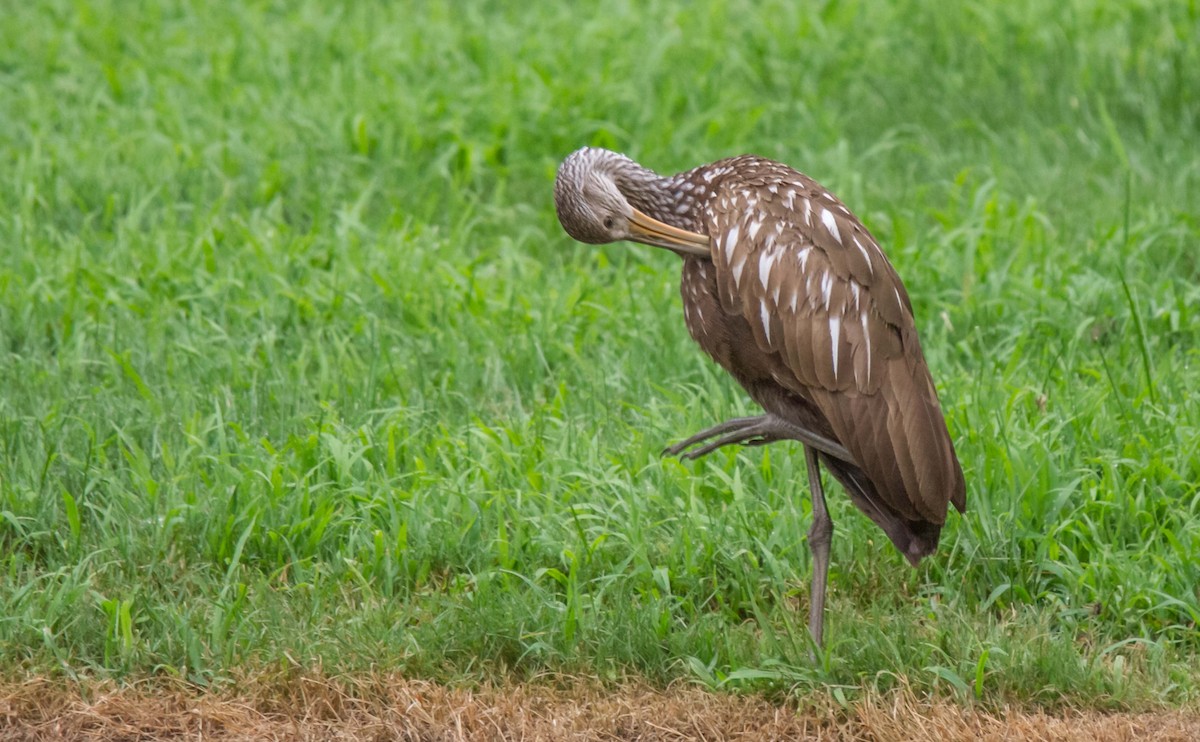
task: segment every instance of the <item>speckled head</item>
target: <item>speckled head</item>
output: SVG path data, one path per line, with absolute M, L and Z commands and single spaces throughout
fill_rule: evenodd
M 588 147 L 575 151 L 565 159 L 558 170 L 555 186 L 555 205 L 560 224 L 572 238 L 590 244 L 600 244 L 623 240 L 631 240 L 670 249 L 680 253 L 709 256 L 709 237 L 672 226 L 648 216 L 631 205 L 627 191 L 652 189 L 663 180 L 654 173 L 621 154 L 604 149 Z
M 554 191 L 556 210 L 560 223 L 568 234 L 575 239 L 590 244 L 601 244 L 621 240 L 629 236 L 619 228 L 628 223 L 632 216 L 632 208 L 617 186 L 618 172 L 622 169 L 640 169 L 632 160 L 615 152 L 599 148 L 585 147 L 570 154 L 561 164 L 557 174 Z

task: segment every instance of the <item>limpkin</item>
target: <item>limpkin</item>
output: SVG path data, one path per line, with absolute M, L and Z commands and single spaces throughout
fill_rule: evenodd
M 766 414 L 726 421 L 668 448 L 664 453 L 694 459 L 729 444 L 761 444 L 788 439 L 803 443 L 812 502 L 812 522 L 807 538 L 813 558 L 809 626 L 815 644 L 823 645 L 824 607 L 833 525 L 826 506 L 818 465 L 824 464 L 858 508 L 877 524 L 913 566 L 936 549 L 950 503 L 965 512 L 965 482 L 918 338 L 910 301 L 900 278 L 871 234 L 836 196 L 809 177 L 781 163 L 749 154 L 725 159 L 665 178 L 620 154 L 600 148 L 583 148 L 566 157 L 558 170 L 554 196 L 559 221 L 571 238 L 594 245 L 627 239 L 668 249 L 683 257 L 681 291 L 687 329 L 696 342 L 745 389 Z

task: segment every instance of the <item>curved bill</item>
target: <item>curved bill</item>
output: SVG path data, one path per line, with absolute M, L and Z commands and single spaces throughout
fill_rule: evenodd
M 644 243 L 674 250 L 681 253 L 702 257 L 711 257 L 710 241 L 708 236 L 681 229 L 652 218 L 636 209 L 633 208 L 629 226 L 631 238 Z

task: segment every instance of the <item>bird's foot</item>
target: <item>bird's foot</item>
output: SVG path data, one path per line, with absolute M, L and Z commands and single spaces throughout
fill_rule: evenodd
M 678 456 L 684 460 L 696 459 L 725 446 L 734 444 L 761 445 L 781 440 L 797 440 L 823 453 L 850 463 L 854 463 L 852 456 L 842 445 L 823 436 L 784 420 L 774 415 L 768 414 L 754 417 L 735 418 L 705 430 L 665 449 L 663 455 Z
M 766 415 L 761 416 L 738 418 L 727 421 L 702 431 L 678 443 L 667 448 L 661 454 L 665 456 L 678 456 L 685 460 L 696 459 L 726 445 L 749 443 L 757 438 L 761 444 L 769 441 L 761 440 L 760 428 L 767 419 Z M 717 439 L 702 446 L 687 450 L 713 438 Z

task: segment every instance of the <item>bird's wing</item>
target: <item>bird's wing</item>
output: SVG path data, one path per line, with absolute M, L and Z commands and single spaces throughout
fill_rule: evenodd
M 838 199 L 804 175 L 790 171 L 722 186 L 714 194 L 706 215 L 722 305 L 742 315 L 752 329 L 758 348 L 779 358 L 793 377 L 775 379 L 813 402 L 828 419 L 840 442 L 850 451 L 889 505 L 905 518 L 943 522 L 948 501 L 965 508 L 963 477 L 916 334 L 910 301 L 900 279 L 870 233 Z

